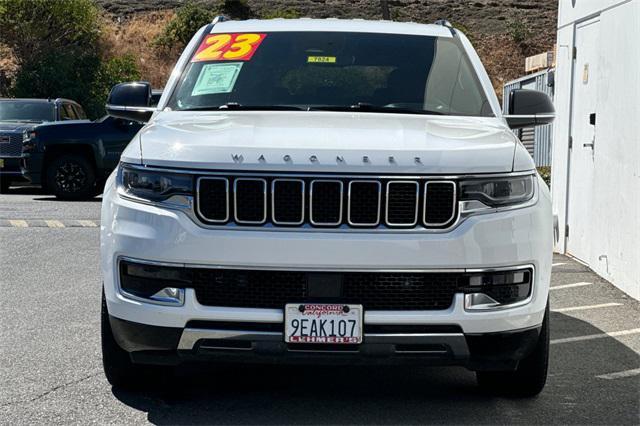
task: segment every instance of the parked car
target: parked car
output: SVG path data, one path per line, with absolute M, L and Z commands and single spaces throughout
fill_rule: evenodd
M 22 176 L 20 168 L 22 153 L 22 144 L 26 133 L 40 123 L 70 120 L 81 120 L 86 119 L 86 115 L 82 107 L 76 102 L 66 99 L 5 99 L 0 99 L 0 191 L 4 192 L 8 189 L 12 182 L 21 180 Z
M 28 132 L 24 142 L 24 157 L 22 173 L 32 184 L 40 185 L 60 199 L 77 200 L 90 198 L 102 192 L 105 180 L 118 164 L 120 155 L 126 146 L 143 125 L 138 122 L 105 116 L 95 121 L 69 122 L 62 122 L 38 125 Z
M 511 93 L 510 114 L 504 116 L 482 63 L 467 38 L 444 21 L 434 25 L 354 20 L 268 20 L 230 21 L 218 19 L 198 31 L 179 59 L 157 107 L 149 107 L 149 85 L 140 81 L 113 87 L 107 106 L 108 113 L 122 118 L 150 120 L 123 152 L 120 165 L 106 183 L 102 204 L 101 255 L 104 280 L 102 310 L 102 353 L 106 376 L 113 386 L 139 385 L 145 378 L 165 376 L 173 365 L 193 360 L 257 362 L 340 363 L 414 363 L 418 365 L 461 365 L 477 372 L 478 383 L 487 390 L 512 395 L 535 395 L 544 388 L 549 352 L 549 318 L 548 295 L 552 262 L 553 222 L 549 192 L 526 150 L 509 128 L 552 122 L 553 106 L 547 95 L 530 90 Z

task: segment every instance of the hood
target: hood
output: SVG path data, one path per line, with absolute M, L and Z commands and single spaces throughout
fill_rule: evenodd
M 122 157 L 124 161 L 156 166 L 204 169 L 357 173 L 431 173 L 436 174 L 509 172 L 513 169 L 514 149 L 518 143 L 516 137 L 499 118 L 489 118 L 395 114 L 304 111 L 249 112 L 245 111 L 221 112 L 160 112 L 139 134 L 139 147 L 130 146 Z
M 45 127 L 63 128 L 66 126 L 76 126 L 79 124 L 90 124 L 94 122 L 85 118 L 80 120 L 69 120 L 49 122 L 45 122 L 38 125 L 38 129 L 41 129 Z
M 0 131 L 21 132 L 34 127 L 42 122 L 35 122 L 13 121 L 0 121 Z

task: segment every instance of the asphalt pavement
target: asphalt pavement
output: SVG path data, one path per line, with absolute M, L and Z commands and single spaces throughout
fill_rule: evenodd
M 20 188 L 0 197 L 0 424 L 149 424 L 422 424 L 640 424 L 640 303 L 629 297 L 579 263 L 565 256 L 554 257 L 551 297 L 551 324 L 552 336 L 550 372 L 546 388 L 536 399 L 513 399 L 485 396 L 476 386 L 474 374 L 462 368 L 342 367 L 233 366 L 183 369 L 156 390 L 144 392 L 126 392 L 111 388 L 102 374 L 99 329 L 101 282 L 99 267 L 100 199 L 83 202 L 62 202 L 31 188 Z

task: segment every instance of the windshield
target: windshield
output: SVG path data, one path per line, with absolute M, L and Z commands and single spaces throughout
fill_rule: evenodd
M 212 34 L 206 36 L 183 73 L 167 105 L 171 110 L 244 109 L 300 109 L 338 110 L 355 109 L 367 112 L 390 112 L 479 116 L 494 116 L 489 103 L 465 52 L 454 38 L 409 35 L 341 32 L 274 32 L 270 33 Z
M 0 101 L 0 121 L 31 121 L 36 122 L 51 121 L 55 121 L 54 108 L 53 103 L 38 101 L 39 102 L 19 100 L 13 101 Z

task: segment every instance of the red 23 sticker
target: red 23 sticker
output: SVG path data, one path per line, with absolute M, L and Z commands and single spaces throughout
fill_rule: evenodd
M 249 61 L 262 41 L 266 36 L 266 34 L 252 33 L 238 33 L 236 34 L 212 34 L 207 36 L 203 41 L 192 58 L 191 62 L 208 61 L 223 61 L 227 60 L 244 61 Z

